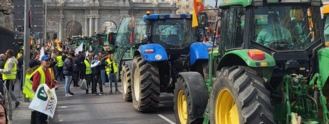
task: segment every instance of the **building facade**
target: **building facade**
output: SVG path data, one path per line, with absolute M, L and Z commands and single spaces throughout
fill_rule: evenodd
M 191 14 L 193 9 L 193 0 L 178 0 L 176 1 L 177 5 L 177 9 L 178 8 L 176 12 L 178 14 Z
M 89 0 L 48 0 L 47 4 L 47 34 L 50 34 L 50 36 L 57 36 L 61 40 L 68 38 L 75 35 L 91 36 L 96 33 L 111 32 L 115 32 L 120 23 L 121 19 L 129 16 L 140 17 L 146 13 L 146 11 L 152 11 L 156 13 L 175 13 L 177 7 L 171 2 L 166 0 L 156 1 L 156 2 L 148 0 Z
M 30 7 L 31 22 L 30 23 L 30 35 L 37 39 L 41 39 L 43 38 L 44 26 L 44 7 L 43 0 L 31 0 Z M 13 0 L 14 10 L 14 29 L 16 33 L 22 34 L 24 31 L 24 14 L 25 10 L 24 8 L 25 0 Z
M 0 0 L 0 27 L 7 29 L 11 31 L 13 30 L 13 26 L 12 19 L 13 21 L 13 16 L 12 12 L 13 4 L 11 0 Z

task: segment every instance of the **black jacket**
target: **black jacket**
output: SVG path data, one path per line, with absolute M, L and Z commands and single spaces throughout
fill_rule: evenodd
M 66 58 L 64 62 L 63 70 L 63 74 L 66 76 L 72 76 L 73 72 L 73 62 L 72 58 Z

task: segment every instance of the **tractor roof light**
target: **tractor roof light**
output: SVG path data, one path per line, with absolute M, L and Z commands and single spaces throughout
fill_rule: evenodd
M 248 51 L 248 55 L 251 59 L 261 61 L 259 60 L 264 60 L 265 58 L 265 52 L 262 51 L 257 49 L 252 49 Z
M 144 53 L 148 53 L 149 54 L 154 53 L 154 49 L 146 49 L 145 48 Z
M 151 11 L 146 11 L 146 15 L 150 15 L 151 13 Z

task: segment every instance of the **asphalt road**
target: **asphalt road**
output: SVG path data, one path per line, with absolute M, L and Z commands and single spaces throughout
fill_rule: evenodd
M 89 94 L 85 94 L 85 92 L 79 88 L 71 88 L 75 95 L 70 97 L 64 97 L 63 88 L 61 86 L 57 92 L 58 100 L 57 110 L 55 116 L 53 120 L 55 124 L 175 124 L 175 119 L 173 109 L 173 104 L 172 100 L 173 98 L 171 94 L 161 94 L 161 98 L 160 107 L 156 113 L 143 114 L 134 110 L 132 103 L 126 102 L 125 103 L 121 97 L 121 94 L 108 94 L 109 89 L 105 88 L 104 90 L 106 94 L 100 96 Z

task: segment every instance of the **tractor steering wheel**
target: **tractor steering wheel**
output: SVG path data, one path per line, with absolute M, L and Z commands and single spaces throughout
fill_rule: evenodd
M 267 46 L 274 49 L 279 50 L 289 50 L 287 49 L 291 48 L 291 43 L 290 43 L 287 41 L 274 41 L 270 43 L 267 45 Z

